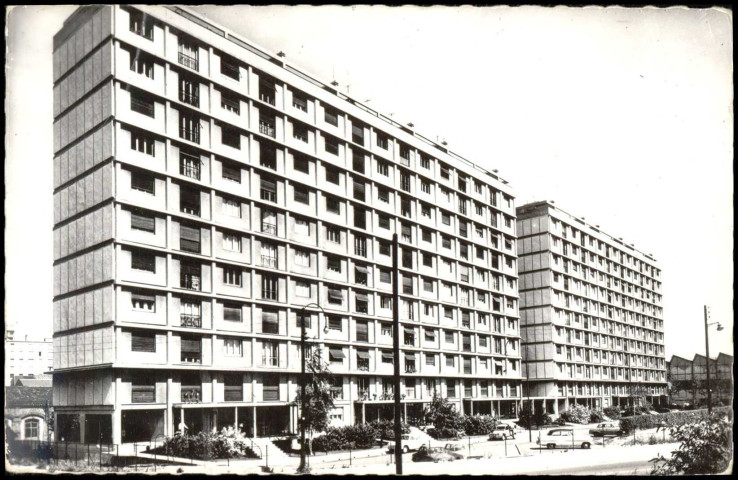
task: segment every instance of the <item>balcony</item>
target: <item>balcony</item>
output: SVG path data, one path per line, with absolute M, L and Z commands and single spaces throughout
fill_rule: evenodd
M 180 90 L 179 95 L 179 100 L 184 103 L 191 105 L 199 109 L 199 94 L 195 93 L 190 93 Z
M 240 114 L 240 101 L 222 96 L 221 97 L 221 107 L 226 110 L 232 112 L 236 114 Z
M 185 364 L 202 364 L 201 353 L 199 352 L 181 352 L 181 356 L 180 361 Z
M 359 360 L 357 363 L 357 367 L 358 371 L 369 371 L 369 362 L 368 358 L 363 360 Z M 357 337 L 357 341 L 361 341 L 363 341 L 359 340 Z M 368 341 L 369 340 L 362 340 L 364 341 Z M 360 394 L 361 396 L 361 391 Z
M 279 401 L 279 386 L 264 386 L 263 391 L 263 401 Z
M 259 132 L 272 138 L 276 138 L 275 124 L 260 120 L 259 125 Z
M 154 109 L 154 102 L 149 102 L 143 101 L 135 97 L 131 97 L 131 110 L 135 112 L 143 114 L 153 118 L 155 116 Z
M 343 399 L 343 387 L 331 387 L 331 397 L 334 399 Z
M 415 346 L 415 337 L 410 335 L 405 335 L 404 338 L 404 345 L 407 346 Z
M 181 403 L 202 403 L 201 386 L 181 386 Z
M 198 291 L 201 290 L 201 278 L 199 275 L 187 274 L 183 274 L 181 277 L 181 287 L 190 290 L 194 290 Z
M 192 128 L 180 127 L 180 138 L 190 141 L 194 143 L 200 143 L 200 130 L 199 126 L 196 128 Z
M 180 317 L 180 326 L 190 328 L 202 328 L 202 320 L 201 315 L 181 314 Z
M 262 233 L 264 233 L 275 236 L 278 235 L 278 228 L 276 223 L 266 222 L 262 222 Z
M 224 401 L 243 401 L 243 386 L 230 386 L 226 385 L 224 391 Z
M 231 78 L 235 80 L 240 80 L 240 71 L 238 66 L 233 65 L 226 63 L 221 60 L 221 65 L 220 70 L 222 74 Z
M 262 355 L 262 362 L 260 366 L 270 368 L 278 368 L 286 366 L 282 364 L 278 355 Z
M 201 172 L 200 162 L 199 159 L 192 160 L 188 159 L 183 159 L 180 164 L 180 174 L 187 177 L 192 178 L 196 180 L 200 180 Z
M 266 103 L 274 106 L 275 104 L 275 94 L 273 90 L 271 90 L 273 91 L 260 93 L 260 97 L 259 95 L 260 100 Z
M 404 368 L 405 373 L 417 373 L 416 367 L 414 363 L 406 363 L 405 366 L 405 370 Z
M 278 289 L 274 288 L 263 288 L 262 291 L 262 299 L 267 300 L 278 300 Z
M 278 261 L 276 256 L 266 255 L 262 255 L 261 258 L 261 266 L 262 266 L 270 268 L 277 268 Z
M 198 72 L 199 68 L 199 63 L 196 57 L 180 51 L 178 56 L 178 60 L 179 64 L 183 65 Z

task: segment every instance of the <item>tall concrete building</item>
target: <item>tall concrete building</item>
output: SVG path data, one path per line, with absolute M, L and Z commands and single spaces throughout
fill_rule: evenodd
M 666 374 L 661 286 L 661 272 L 652 256 L 641 252 L 600 230 L 599 225 L 592 225 L 561 210 L 551 202 L 543 201 L 517 207 L 517 229 L 519 245 L 520 305 L 525 383 L 523 394 L 526 402 L 529 396 L 537 409 L 557 414 L 577 402 L 595 408 L 631 404 L 633 398 L 659 404 L 666 401 Z
M 254 44 L 180 7 L 80 7 L 54 36 L 54 203 L 55 207 L 54 394 L 58 439 L 122 443 L 144 441 L 186 427 L 190 433 L 235 424 L 255 438 L 297 431 L 298 410 L 290 404 L 297 396 L 300 367 L 300 326 L 305 322 L 311 342 L 320 346 L 335 376 L 333 422 L 336 426 L 391 416 L 393 394 L 400 394 L 406 419 L 416 418 L 435 393 L 448 398 L 466 413 L 513 414 L 519 405 L 521 373 L 514 196 L 507 182 L 341 93 Z M 400 240 L 401 332 L 392 331 L 391 237 L 396 232 Z M 401 335 L 402 392 L 393 392 L 393 335 Z

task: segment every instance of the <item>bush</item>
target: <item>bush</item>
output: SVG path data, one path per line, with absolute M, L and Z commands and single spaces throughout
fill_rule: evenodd
M 590 423 L 591 412 L 588 408 L 581 405 L 573 405 L 568 410 L 561 413 L 561 417 L 567 422 L 581 424 L 585 424 Z
M 528 428 L 531 421 L 532 423 L 531 427 L 549 425 L 553 423 L 549 414 L 539 409 L 537 409 L 531 417 L 530 411 L 530 405 L 525 403 L 520 412 L 518 423 L 522 428 Z
M 464 418 L 448 400 L 434 395 L 434 396 L 429 406 L 425 408 L 424 413 L 426 424 L 433 425 L 434 429 L 428 433 L 436 439 L 449 438 L 458 438 L 464 434 Z
M 384 420 L 376 420 L 367 424 L 376 430 L 375 438 L 386 439 L 394 439 L 394 420 L 382 419 Z M 410 432 L 409 425 L 403 421 L 401 424 L 401 429 L 403 434 L 406 434 Z
M 227 427 L 217 433 L 207 432 L 201 432 L 196 435 L 186 435 L 176 434 L 173 438 L 168 438 L 160 450 L 169 455 L 186 458 L 209 459 L 237 458 L 247 456 L 248 452 L 249 442 L 242 432 L 231 427 Z
M 617 420 L 620 419 L 621 415 L 619 407 L 610 406 L 612 407 L 607 407 L 603 409 L 603 413 L 609 418 L 613 420 Z
M 496 426 L 496 422 L 494 418 L 488 415 L 464 415 L 464 431 L 466 435 L 487 435 L 493 431 Z
M 373 447 L 376 443 L 377 438 L 391 440 L 394 438 L 394 420 L 377 420 L 373 422 L 339 427 L 331 427 L 327 429 L 325 433 L 313 439 L 312 445 L 314 450 L 327 452 L 331 451 L 351 449 L 364 449 Z M 409 426 L 403 422 L 401 426 L 403 434 L 409 433 Z
M 641 430 L 661 426 L 672 427 L 699 422 L 707 419 L 707 410 L 693 410 L 689 411 L 679 411 L 662 414 L 652 415 L 642 415 L 626 417 L 622 417 L 620 421 L 621 428 L 626 432 L 630 432 L 635 428 Z M 713 409 L 714 414 L 726 416 L 732 419 L 733 415 L 733 409 L 726 407 Z
M 724 473 L 729 466 L 732 458 L 732 421 L 725 418 L 725 412 L 713 413 L 712 417 L 703 419 L 698 422 L 675 427 L 670 430 L 670 435 L 680 442 L 679 448 L 673 451 L 670 459 L 660 456 L 652 460 L 654 463 L 651 475 L 671 475 L 684 474 L 688 475 L 703 474 L 717 474 Z
M 604 421 L 604 412 L 600 410 L 591 410 L 590 413 L 590 418 L 589 423 L 599 423 Z

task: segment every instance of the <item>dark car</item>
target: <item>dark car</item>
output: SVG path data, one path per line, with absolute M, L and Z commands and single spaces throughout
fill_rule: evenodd
M 621 436 L 625 433 L 621 427 L 619 423 L 613 422 L 607 423 L 599 423 L 596 427 L 589 430 L 589 434 L 594 437 L 615 436 Z
M 449 461 L 453 461 L 464 457 L 463 456 L 455 452 L 446 449 L 442 447 L 431 447 L 429 448 L 423 444 L 412 456 L 412 461 L 417 462 L 431 461 L 435 463 Z

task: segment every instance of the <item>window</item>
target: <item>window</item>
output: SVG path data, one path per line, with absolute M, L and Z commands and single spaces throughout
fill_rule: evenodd
M 377 132 L 377 136 L 376 140 L 377 146 L 383 149 L 388 149 L 388 144 L 389 144 L 387 136 L 386 136 L 379 132 Z
M 131 253 L 131 268 L 136 270 L 140 270 L 149 272 L 154 273 L 156 272 L 156 263 L 154 254 L 146 251 L 133 250 Z
M 378 216 L 378 224 L 380 228 L 389 229 L 390 227 L 390 217 L 386 215 L 380 214 Z
M 423 290 L 429 292 L 433 292 L 434 290 L 433 281 L 431 280 L 423 279 Z
M 241 170 L 239 166 L 235 165 L 230 165 L 226 163 L 222 163 L 222 178 L 231 181 L 238 183 L 241 183 Z
M 307 174 L 309 174 L 309 169 L 310 161 L 304 157 L 298 155 L 294 155 L 293 160 L 293 166 L 294 170 Z
M 277 201 L 276 195 L 277 189 L 276 181 L 263 177 L 262 177 L 260 181 L 260 189 L 261 187 L 260 195 L 260 199 L 268 201 L 273 202 Z
M 338 257 L 329 256 L 327 259 L 327 270 L 335 272 L 340 274 L 342 270 L 341 259 Z
M 425 193 L 430 194 L 431 192 L 431 184 L 425 181 L 421 181 L 421 191 Z
M 357 200 L 364 201 L 365 201 L 365 184 L 362 182 L 357 182 L 355 179 L 353 182 L 353 198 Z
M 237 115 L 240 115 L 240 100 L 238 96 L 232 93 L 231 93 L 224 90 L 220 91 L 221 99 L 221 106 L 224 110 L 229 111 Z
M 307 112 L 307 107 L 308 101 L 305 95 L 300 92 L 294 91 L 292 93 L 293 102 L 292 103 L 294 108 L 298 109 L 304 112 Z
M 368 329 L 368 323 L 365 321 L 356 321 L 356 341 L 365 342 L 369 342 Z
M 331 183 L 338 185 L 340 184 L 340 177 L 341 177 L 340 173 L 337 169 L 327 166 L 325 168 L 325 172 L 326 180 Z
M 340 244 L 341 242 L 341 233 L 339 229 L 332 227 L 326 227 L 326 232 L 327 240 L 331 242 Z
M 221 74 L 238 81 L 240 80 L 240 69 L 237 61 L 231 57 L 227 55 L 220 53 L 220 70 Z
M 341 289 L 335 288 L 328 288 L 328 301 L 330 304 L 341 305 L 343 302 L 343 293 Z
M 306 267 L 310 267 L 311 263 L 310 258 L 310 253 L 306 251 L 294 249 L 294 261 L 295 265 Z
M 446 179 L 450 179 L 450 170 L 445 165 L 441 165 L 440 168 L 440 174 L 442 178 Z
M 390 256 L 391 254 L 391 246 L 389 242 L 379 240 L 381 241 L 377 242 L 379 243 L 379 253 L 382 255 Z
M 379 269 L 380 277 L 380 282 L 385 283 L 391 283 L 391 273 L 389 270 Z
M 332 363 L 338 363 L 342 364 L 345 357 L 344 353 L 342 348 L 329 348 L 329 361 Z
M 142 54 L 138 49 L 134 52 L 130 52 L 130 70 L 138 74 L 142 74 L 151 79 L 154 79 L 154 62 L 148 55 Z
M 179 100 L 184 103 L 186 103 L 195 107 L 199 107 L 199 95 L 200 85 L 197 80 L 184 74 L 179 74 Z
M 488 337 L 484 336 L 480 336 L 479 339 L 479 346 L 481 347 L 485 347 L 485 349 L 488 345 Z
M 240 149 L 241 136 L 238 129 L 221 126 L 221 141 L 223 145 L 229 146 L 233 148 Z
M 156 337 L 153 332 L 137 331 L 131 331 L 131 350 L 134 352 L 139 352 L 156 353 Z
M 198 216 L 200 215 L 200 191 L 197 189 L 193 189 L 180 186 L 180 211 L 186 214 Z
M 241 202 L 235 199 L 227 197 L 223 197 L 222 202 L 222 213 L 233 217 L 240 218 L 241 216 Z
M 242 283 L 242 273 L 240 269 L 231 267 L 224 267 L 223 272 L 223 283 L 227 285 L 241 287 Z
M 442 224 L 446 225 L 450 225 L 451 221 L 450 220 L 450 216 L 448 213 L 442 212 L 441 213 L 441 218 Z
M 386 336 L 392 336 L 393 327 L 392 324 L 388 323 L 382 323 L 381 326 L 381 335 Z
M 154 23 L 152 18 L 147 17 L 145 13 L 137 10 L 129 10 L 129 27 L 130 31 L 147 39 L 153 41 L 154 37 Z
M 279 334 L 279 315 L 277 311 L 267 310 L 262 310 L 261 323 L 262 329 L 262 333 L 275 334 Z
M 378 161 L 377 164 L 377 171 L 380 175 L 387 176 L 389 175 L 389 167 L 387 163 L 386 162 Z
M 229 321 L 242 322 L 242 310 L 240 306 L 233 304 L 224 304 L 224 320 Z
M 223 232 L 223 248 L 228 251 L 241 252 L 241 239 L 239 235 L 231 233 Z
M 151 175 L 143 172 L 131 171 L 131 189 L 142 191 L 149 194 L 155 194 L 155 178 Z
M 40 426 L 39 420 L 31 418 L 24 420 L 24 439 L 39 439 L 39 424 Z
M 354 251 L 355 254 L 363 257 L 367 257 L 367 239 L 363 237 L 359 236 L 355 236 L 354 241 L 355 244 Z
M 339 145 L 338 140 L 330 136 L 324 135 L 325 151 L 333 155 L 339 155 Z
M 431 267 L 433 266 L 433 258 L 431 254 L 427 253 L 423 253 L 422 256 L 422 262 L 424 266 Z
M 424 156 L 425 155 L 421 155 L 420 166 L 425 169 L 430 169 L 430 160 L 429 158 Z
M 445 337 L 445 342 L 453 344 L 454 342 L 454 336 L 453 332 L 446 331 L 445 333 L 444 331 Z
M 133 376 L 131 379 L 131 403 L 154 403 L 156 400 L 155 383 L 154 378 L 148 375 L 141 374 Z
M 200 228 L 196 226 L 180 225 L 180 250 L 196 253 L 201 253 L 201 233 Z
M 435 342 L 436 340 L 436 334 L 434 330 L 425 330 L 424 334 L 426 342 L 427 341 Z
M 237 338 L 225 338 L 223 342 L 223 352 L 225 356 L 230 356 L 243 357 L 243 347 L 242 340 Z
M 334 197 L 330 196 L 326 196 L 326 210 L 331 213 L 340 214 L 341 210 L 341 201 Z
M 364 145 L 364 128 L 361 124 L 356 121 L 352 121 L 352 141 L 357 144 Z
M 392 299 L 391 297 L 382 295 L 381 297 L 380 295 L 380 308 L 385 309 L 391 309 L 392 307 Z
M 445 362 L 447 367 L 454 367 L 455 365 L 455 357 L 451 356 L 446 356 L 446 362 Z
M 324 121 L 329 124 L 336 126 L 338 126 L 338 113 L 334 110 L 327 107 L 325 109 L 324 117 Z
M 329 316 L 328 319 L 328 328 L 329 330 L 338 331 L 342 331 L 342 319 L 341 317 Z
M 383 202 L 385 203 L 389 203 L 389 190 L 385 188 L 379 187 L 378 190 L 378 199 Z
M 421 216 L 429 218 L 431 218 L 431 207 L 425 204 L 421 204 Z
M 303 142 L 306 143 L 308 142 L 308 129 L 306 125 L 299 123 L 293 123 L 293 138 L 294 138 Z
M 201 126 L 199 118 L 194 115 L 185 113 L 186 112 L 179 110 L 179 125 L 180 129 L 179 133 L 180 138 L 196 143 L 199 143 Z
M 266 111 L 260 110 L 259 115 L 259 132 L 270 137 L 275 138 L 276 136 L 275 124 L 276 122 L 274 115 L 267 113 Z
M 138 132 L 131 132 L 131 149 L 148 155 L 155 156 L 155 142 L 153 138 L 142 133 Z
M 131 293 L 131 301 L 132 309 L 136 311 L 155 312 L 156 297 L 154 295 L 150 295 L 139 293 Z
M 387 351 L 383 351 L 381 354 L 382 358 L 382 363 L 389 364 L 394 364 L 394 356 L 392 352 Z
M 310 329 L 312 324 L 312 319 L 311 315 L 307 314 L 298 314 L 296 317 L 296 324 L 297 328 L 302 328 L 304 323 L 305 329 Z
M 294 201 L 305 204 L 309 204 L 309 193 L 308 189 L 295 186 L 293 192 L 293 197 Z
M 262 280 L 262 299 L 271 300 L 278 300 L 278 278 L 270 275 L 263 275 Z
M 452 247 L 451 240 L 450 238 L 446 236 L 442 236 L 442 247 L 447 249 L 451 249 Z

